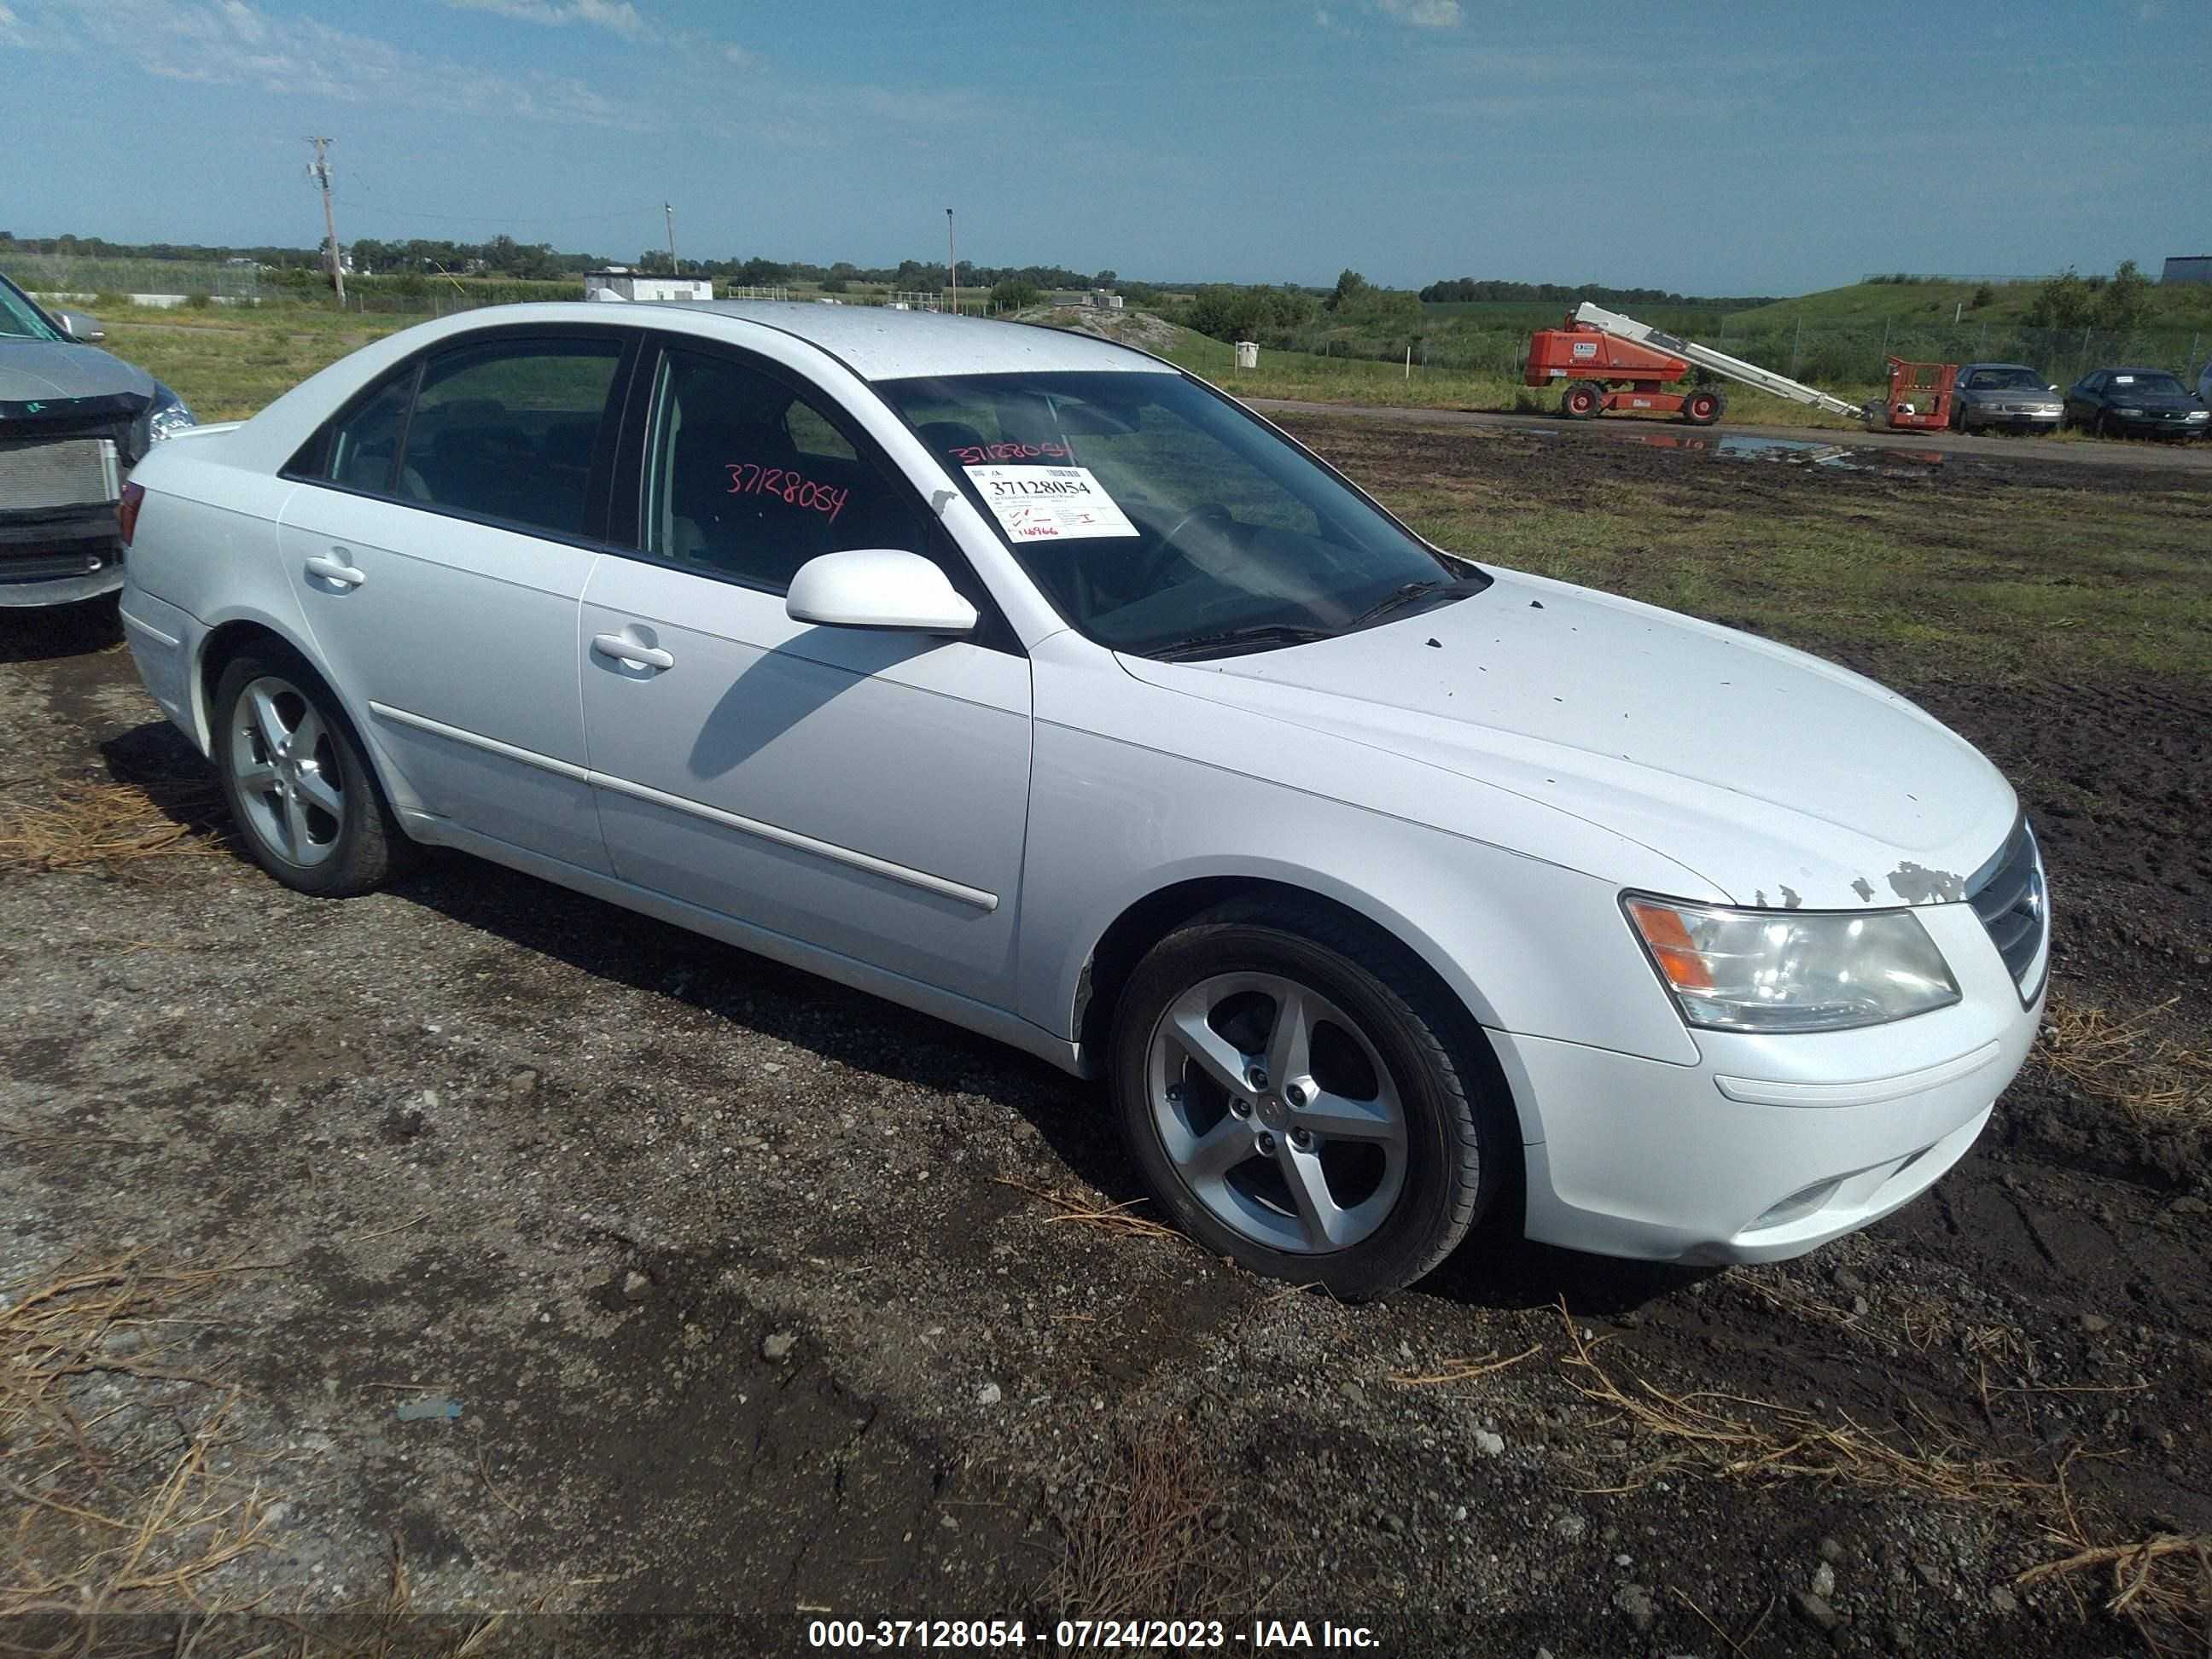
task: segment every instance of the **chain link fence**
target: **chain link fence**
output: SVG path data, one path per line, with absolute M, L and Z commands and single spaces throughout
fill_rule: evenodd
M 194 261 L 35 253 L 16 250 L 4 255 L 5 272 L 21 288 L 33 292 L 76 295 L 172 296 L 179 304 L 198 298 L 251 303 L 263 295 L 260 270 L 257 262 Z
M 1886 380 L 1886 357 L 1940 362 L 1999 362 L 2029 365 L 2062 389 L 2100 366 L 2130 365 L 2169 369 L 2193 386 L 2212 349 L 2212 329 L 2036 329 L 2004 322 L 1948 324 L 1869 323 L 1842 326 L 1765 325 L 1752 331 L 1722 318 L 1690 336 L 1698 342 L 1782 374 L 1818 385 L 1875 386 Z M 1483 331 L 1455 328 L 1394 339 L 1353 334 L 1340 329 L 1261 330 L 1260 343 L 1272 350 L 1391 363 L 1409 362 L 1413 372 L 1426 368 L 1519 378 L 1526 360 L 1530 330 L 1524 325 Z M 1225 362 L 1232 348 L 1219 342 Z

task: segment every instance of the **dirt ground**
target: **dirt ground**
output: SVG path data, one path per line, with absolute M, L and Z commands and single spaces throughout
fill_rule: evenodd
M 1250 1278 L 1150 1227 L 1094 1091 L 963 1032 L 483 864 L 442 858 L 386 894 L 332 904 L 282 890 L 228 848 L 202 763 L 157 715 L 107 623 L 0 616 L 0 817 L 118 784 L 160 805 L 81 867 L 1 867 L 0 1335 L 89 1292 L 38 1297 L 68 1271 L 129 1262 L 70 1347 L 43 1437 L 0 1389 L 0 1501 L 13 1509 L 9 1607 L 251 1608 L 198 1624 L 118 1623 L 103 1639 L 156 1651 L 799 1651 L 808 1617 L 1028 1619 L 1032 1641 L 1062 1614 L 1224 1618 L 1224 1651 L 1258 1651 L 1253 1618 L 1368 1626 L 1382 1651 L 1414 1655 L 2203 1654 L 2212 1615 L 2212 1304 L 2201 1064 L 2212 1030 L 2212 674 L 2157 683 L 1967 683 L 1890 648 L 1796 638 L 1896 684 L 1987 750 L 2018 781 L 2041 829 L 2058 912 L 2054 984 L 2066 1007 L 2109 1010 L 2121 1033 L 2064 1027 L 2002 1100 L 1984 1140 L 1932 1194 L 1869 1231 L 1782 1267 L 1691 1273 L 1531 1248 L 1491 1227 L 1413 1292 L 1358 1309 Z M 1566 498 L 1626 473 L 1741 510 L 1745 463 L 1632 447 L 1364 428 L 1337 420 L 1297 428 L 1387 498 L 1393 479 L 1475 468 Z M 2042 489 L 2136 489 L 2135 476 L 1967 459 L 1927 480 L 1778 465 L 1755 477 L 1765 493 L 1919 491 L 1931 526 L 1979 524 Z M 126 1563 L 143 1507 L 182 1491 Z

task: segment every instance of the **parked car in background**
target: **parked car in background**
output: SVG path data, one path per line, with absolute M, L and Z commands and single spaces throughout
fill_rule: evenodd
M 194 423 L 193 415 L 178 395 L 149 374 L 94 345 L 103 337 L 94 319 L 72 312 L 50 313 L 0 274 L 0 608 L 68 603 L 116 592 L 123 580 L 117 507 L 123 482 L 154 444 Z
M 1144 354 L 1070 332 L 860 307 L 700 302 L 504 307 L 423 325 L 362 349 L 236 427 L 162 447 L 134 478 L 125 629 L 145 684 L 216 770 L 246 848 L 276 880 L 326 896 L 374 889 L 417 842 L 461 848 L 927 1012 L 1107 1082 L 1107 1100 L 1163 1210 L 1211 1250 L 1343 1296 L 1372 1295 L 1419 1278 L 1493 1205 L 1542 1241 L 1622 1255 L 1722 1263 L 1794 1256 L 1906 1204 L 1966 1154 L 2035 1036 L 2049 957 L 2042 866 L 2014 790 L 1974 749 L 1893 692 L 1779 644 L 1562 582 L 1475 564 L 1425 541 L 1314 454 L 1207 384 Z
M 2212 408 L 2212 359 L 2208 359 L 2197 381 L 2197 397 L 2209 406 Z
M 1960 368 L 1954 386 L 1952 410 L 1952 428 L 1961 432 L 1993 428 L 2048 432 L 2057 428 L 2064 406 L 2061 394 L 2039 372 L 2025 365 L 2002 363 L 1968 363 Z
M 2118 367 L 2096 369 L 2076 382 L 2065 394 L 2064 423 L 2105 436 L 2125 435 L 2185 438 L 2204 435 L 2212 429 L 2212 405 L 2191 392 L 2174 374 L 2155 368 Z

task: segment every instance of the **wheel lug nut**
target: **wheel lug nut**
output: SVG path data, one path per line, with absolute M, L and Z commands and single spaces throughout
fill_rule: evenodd
M 1316 1139 L 1310 1132 L 1303 1128 L 1291 1130 L 1290 1137 L 1292 1146 L 1299 1151 L 1311 1151 Z
M 1264 1154 L 1273 1154 L 1276 1150 L 1276 1140 L 1273 1133 L 1263 1132 L 1258 1138 L 1259 1149 Z
M 1268 1085 L 1267 1074 L 1264 1069 L 1257 1066 L 1249 1069 L 1248 1076 L 1250 1085 L 1255 1091 L 1265 1092 Z
M 1285 1087 L 1284 1095 L 1288 1103 L 1294 1108 L 1304 1108 L 1312 1097 L 1312 1091 L 1304 1085 L 1295 1083 Z
M 1232 1114 L 1241 1118 L 1249 1116 L 1252 1109 L 1249 1103 L 1241 1098 L 1236 1098 L 1230 1103 Z

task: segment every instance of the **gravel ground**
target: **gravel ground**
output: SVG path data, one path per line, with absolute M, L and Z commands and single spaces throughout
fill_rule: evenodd
M 2084 1547 L 2212 1533 L 2212 1314 L 2202 1139 L 2140 1130 L 2045 1067 L 2022 1075 L 1978 1149 L 1925 1200 L 1798 1264 L 1695 1274 L 1534 1249 L 1490 1229 L 1413 1293 L 1357 1310 L 1256 1279 L 1143 1226 L 1133 1177 L 1091 1088 L 952 1029 L 484 864 L 441 857 L 387 893 L 334 904 L 285 892 L 230 849 L 198 787 L 205 770 L 142 693 L 109 623 L 0 616 L 0 811 L 93 781 L 132 785 L 169 804 L 185 854 L 1 874 L 0 1281 L 22 1287 L 117 1258 L 204 1277 L 168 1317 L 110 1327 L 98 1352 L 220 1383 L 95 1369 L 65 1383 L 100 1493 L 191 1444 L 211 1398 L 228 1400 L 209 1473 L 260 1507 L 258 1545 L 191 1583 L 200 1602 L 301 1617 L 315 1644 L 459 1637 L 501 1609 L 473 1651 L 801 1650 L 805 1616 L 1218 1615 L 1229 1650 L 1252 1650 L 1252 1617 L 1368 1624 L 1395 1654 L 2085 1654 L 2137 1651 L 2139 1631 L 2100 1612 L 2110 1575 L 2018 1579 Z M 2116 723 L 2085 743 L 2079 701 L 1908 686 L 2010 767 L 2063 744 L 2070 801 L 2110 804 L 2048 837 L 2068 928 L 2062 981 L 2167 1015 L 2201 1052 L 2212 945 L 2205 836 L 2212 702 L 2199 685 L 2093 688 Z M 4 1441 L 0 1471 L 26 1528 L 52 1473 Z M 266 1632 L 234 1621 L 191 1651 L 237 1650 Z M 2136 812 L 2150 767 L 2181 807 Z M 185 1652 L 171 1626 L 116 1626 L 115 1633 Z M 2124 879 L 2097 849 L 2119 836 L 2141 867 Z M 180 1610 L 183 1591 L 155 1589 L 117 1604 Z M 714 1615 L 692 1626 L 623 1622 L 636 1613 Z

